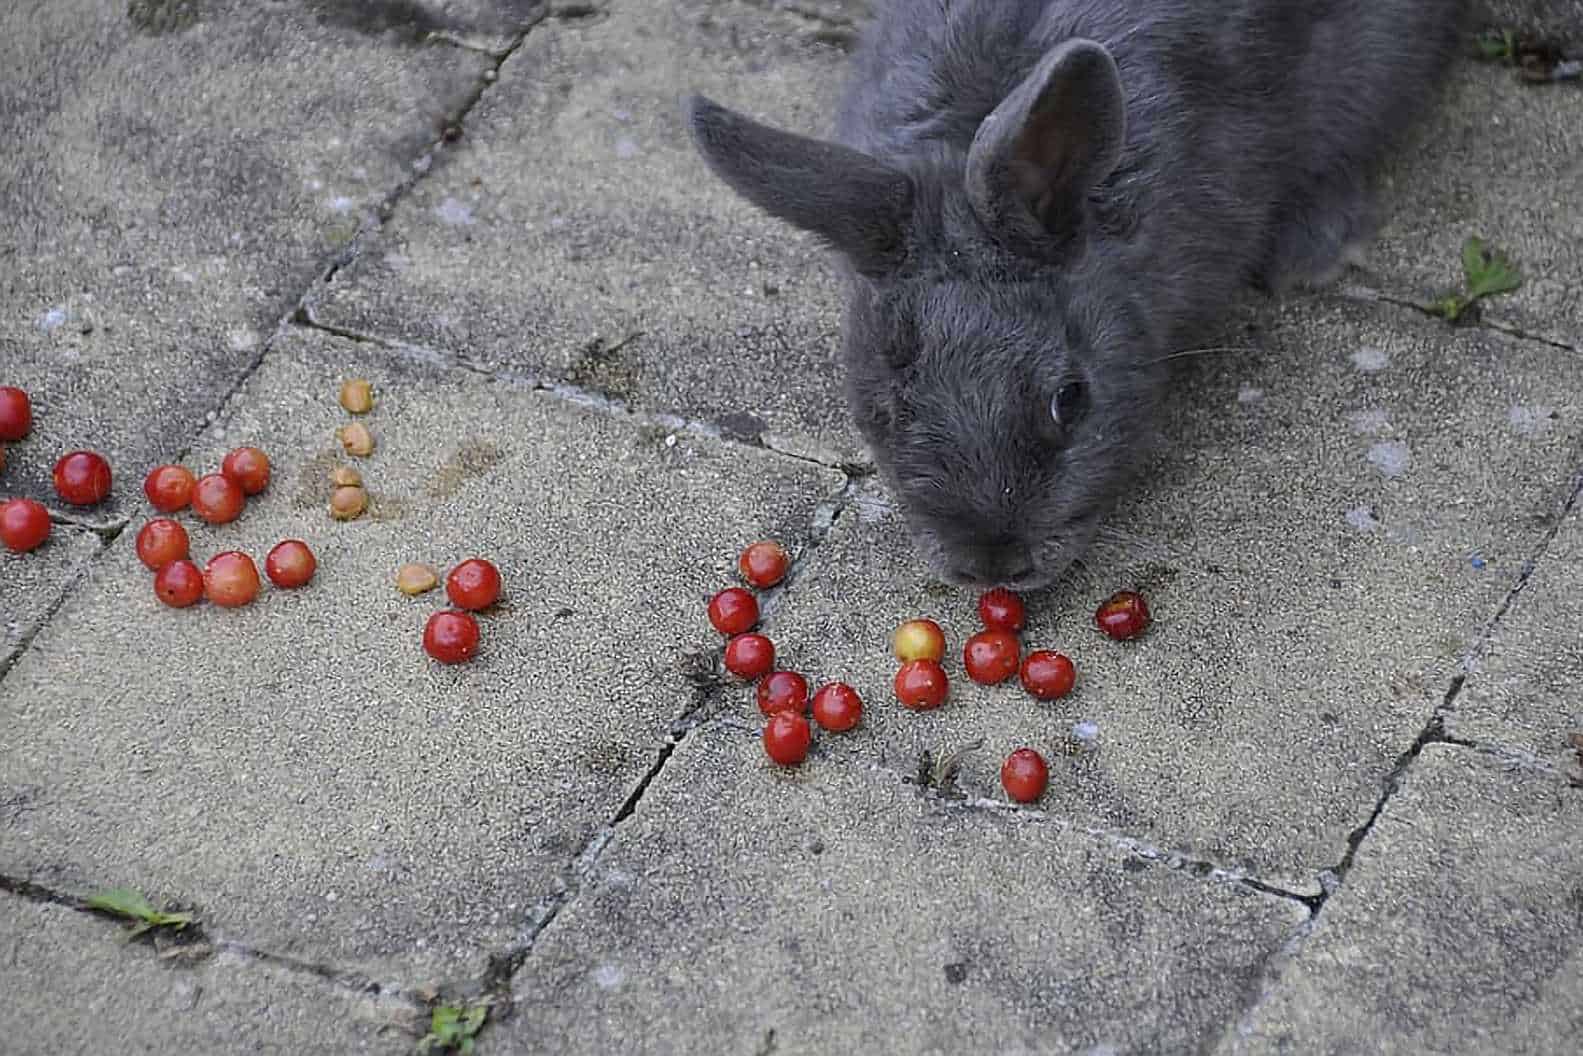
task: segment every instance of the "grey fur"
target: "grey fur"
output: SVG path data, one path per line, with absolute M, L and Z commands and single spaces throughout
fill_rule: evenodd
M 692 135 L 713 172 L 762 209 L 821 236 L 837 250 L 848 287 L 844 333 L 848 403 L 925 557 L 953 583 L 1031 588 L 1048 583 L 1086 550 L 1115 497 L 1133 480 L 1168 392 L 1164 355 L 1196 343 L 1249 287 L 1270 292 L 1327 279 L 1374 229 L 1371 184 L 1382 159 L 1433 98 L 1461 27 L 1461 0 L 882 0 L 857 51 L 831 145 L 768 128 L 696 96 L 686 103 Z

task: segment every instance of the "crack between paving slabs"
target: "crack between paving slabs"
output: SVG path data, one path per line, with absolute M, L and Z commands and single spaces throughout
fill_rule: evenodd
M 1344 299 L 1367 303 L 1377 303 L 1410 310 L 1421 316 L 1437 320 L 1455 330 L 1486 330 L 1542 345 L 1565 352 L 1580 353 L 1583 349 L 1566 341 L 1526 331 L 1514 325 L 1481 318 L 1471 322 L 1453 324 L 1445 323 L 1443 318 L 1420 303 L 1387 293 L 1365 284 L 1347 284 L 1336 287 L 1335 294 Z
M 471 359 L 425 346 L 318 321 L 309 308 L 303 307 L 292 318 L 293 325 L 372 346 L 440 368 L 465 371 L 492 383 L 518 386 L 603 415 L 641 426 L 650 426 L 764 452 L 844 474 L 849 481 L 873 475 L 872 464 L 811 455 L 784 449 L 762 438 L 748 439 L 735 435 L 709 420 L 692 418 L 668 412 L 643 410 L 600 392 L 547 376 L 493 367 Z
M 188 939 L 182 945 L 171 948 L 196 950 L 192 960 L 204 960 L 216 952 L 225 952 L 253 961 L 312 976 L 341 988 L 360 994 L 394 998 L 407 1002 L 418 1012 L 430 1005 L 425 995 L 394 983 L 382 982 L 361 972 L 290 955 L 274 953 L 245 942 L 227 938 L 209 931 L 200 920 L 181 932 Z M 55 906 L 109 922 L 116 922 L 121 919 L 93 908 L 86 899 L 50 888 L 26 879 L 0 874 L 0 891 L 27 901 Z
M 91 569 L 125 528 L 127 521 L 113 529 L 95 533 L 99 538 L 99 550 L 83 560 L 43 613 L 29 630 L 21 636 L 8 656 L 0 656 L 0 683 L 2 683 L 14 665 L 25 653 L 34 641 L 78 588 L 87 578 Z
M 634 815 L 650 787 L 668 765 L 676 750 L 695 732 L 711 722 L 709 711 L 715 697 L 727 685 L 719 670 L 719 648 L 712 648 L 714 663 L 689 679 L 694 685 L 694 701 L 671 722 L 667 735 L 655 758 L 608 821 L 587 840 L 564 875 L 560 889 L 543 899 L 530 914 L 522 937 L 513 946 L 488 956 L 488 966 L 478 986 L 492 1005 L 512 1009 L 511 982 L 531 955 L 540 936 L 581 892 L 586 878 L 591 874 L 621 826 Z M 840 490 L 815 508 L 809 545 L 791 566 L 776 594 L 790 586 L 847 508 L 856 482 L 849 478 Z
M 1232 884 L 1269 896 L 1299 903 L 1311 910 L 1316 896 L 1303 895 L 1249 875 L 1243 871 L 1183 853 L 1165 849 L 1133 836 L 1098 826 L 1086 825 L 1048 810 L 1020 805 L 984 797 L 948 797 L 930 789 L 918 788 L 919 794 L 935 798 L 943 809 L 982 814 L 1000 819 L 1014 818 L 1020 822 L 1051 825 L 1063 831 L 1079 834 L 1111 850 L 1118 850 L 1209 883 Z M 869 763 L 870 769 L 909 785 L 918 784 L 911 776 L 879 763 Z
M 1551 773 L 1556 772 L 1541 760 L 1520 758 L 1522 754 L 1446 734 L 1443 718 L 1463 689 L 1468 673 L 1455 675 L 1442 699 L 1408 749 L 1402 753 L 1382 782 L 1382 791 L 1365 822 L 1348 835 L 1348 846 L 1337 866 L 1320 872 L 1321 894 L 1313 899 L 1299 899 L 1309 904 L 1311 915 L 1282 950 L 1271 958 L 1265 980 L 1251 1002 L 1230 1020 L 1221 1037 L 1247 1031 L 1252 1019 L 1278 985 L 1286 967 L 1299 954 L 1304 940 L 1318 925 L 1325 904 L 1343 886 L 1360 849 L 1425 747 L 1431 744 L 1443 744 L 1487 753 L 1511 764 Z M 1464 659 L 1465 667 L 1482 650 L 1530 580 L 1539 563 L 1583 495 L 1583 471 L 1579 472 L 1559 513 L 1523 566 L 1520 574 L 1495 614 L 1488 620 Z

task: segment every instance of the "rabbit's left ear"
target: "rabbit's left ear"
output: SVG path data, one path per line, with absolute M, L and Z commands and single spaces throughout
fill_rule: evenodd
M 1125 133 L 1125 103 L 1116 62 L 1102 44 L 1075 38 L 1052 48 L 1026 77 L 979 126 L 967 158 L 966 189 L 974 211 L 991 231 L 1033 239 L 1069 234 L 1081 221 L 1081 200 L 1118 165 Z
M 711 170 L 740 195 L 774 216 L 816 234 L 846 256 L 858 273 L 879 278 L 897 267 L 904 252 L 904 229 L 912 211 L 913 187 L 907 175 L 862 152 L 844 146 L 767 127 L 698 95 L 684 102 L 691 137 Z

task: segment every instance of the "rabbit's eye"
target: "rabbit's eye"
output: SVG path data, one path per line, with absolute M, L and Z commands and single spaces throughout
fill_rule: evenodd
M 1057 424 L 1067 428 L 1074 425 L 1081 416 L 1086 406 L 1086 395 L 1084 387 L 1081 382 L 1073 381 L 1062 386 L 1053 399 L 1051 405 L 1051 414 Z

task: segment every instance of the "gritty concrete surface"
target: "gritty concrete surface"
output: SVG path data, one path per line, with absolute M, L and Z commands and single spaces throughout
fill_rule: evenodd
M 91 531 L 54 523 L 49 539 L 39 548 L 27 554 L 17 554 L 0 546 L 0 669 L 2 673 L 100 551 L 100 537 Z
M 7 6 L 0 18 L 0 116 L 13 148 L 0 165 L 0 383 L 30 387 L 40 412 L 34 436 L 12 447 L 0 492 L 47 496 L 47 469 L 67 446 L 99 445 L 116 464 L 116 499 L 33 555 L 0 558 L 0 1014 L 69 1051 L 120 1052 L 168 1006 L 172 1053 L 410 1047 L 417 1001 L 492 998 L 479 1052 L 1203 1052 L 1247 1025 L 1256 1051 L 1366 1050 L 1375 1032 L 1408 1052 L 1500 1039 L 1543 1052 L 1576 1033 L 1574 761 L 1559 738 L 1577 718 L 1577 484 L 1583 449 L 1575 247 L 1575 85 L 1530 90 L 1498 67 L 1463 64 L 1423 146 L 1399 164 L 1386 237 L 1340 291 L 1236 312 L 1213 353 L 1183 360 L 1164 448 L 1082 572 L 1030 601 L 1028 644 L 1065 648 L 1080 666 L 1078 690 L 1054 705 L 966 682 L 958 661 L 973 599 L 929 580 L 874 480 L 837 471 L 862 456 L 839 392 L 837 289 L 817 244 L 764 217 L 709 176 L 683 136 L 676 97 L 693 89 L 794 129 L 826 129 L 862 0 L 383 0 L 77 0 Z M 172 455 L 203 471 L 244 441 L 271 453 L 275 480 L 235 525 L 188 525 L 197 557 L 303 537 L 321 561 L 313 585 L 236 610 L 163 608 L 133 553 L 141 474 Z M 722 675 L 703 607 L 745 543 L 766 535 L 788 544 L 797 565 L 763 607 L 786 666 L 858 686 L 868 715 L 789 773 L 763 762 L 748 687 Z M 401 597 L 391 579 L 404 560 L 448 566 L 473 553 L 498 562 L 507 583 L 472 664 L 444 668 L 422 655 L 418 636 L 442 596 Z M 119 883 L 195 909 L 216 952 L 205 961 L 64 937 L 106 923 L 53 905 Z M 1473 228 L 1510 251 L 1530 282 L 1457 331 L 1397 303 L 1455 278 L 1456 248 Z M 376 384 L 368 516 L 340 525 L 325 514 L 341 379 L 359 372 Z M 935 615 L 951 634 L 952 701 L 933 715 L 901 713 L 890 697 L 889 631 L 913 615 Z M 1093 605 L 1122 585 L 1146 590 L 1157 618 L 1148 636 L 1120 646 L 1091 629 Z M 1048 751 L 1052 785 L 1036 809 L 1008 809 L 995 770 L 1020 743 Z M 918 787 L 922 753 L 961 753 L 959 773 L 931 792 Z M 1578 9 L 1552 0 L 1520 9 L 1500 7 L 1564 29 Z
M 111 498 L 96 509 L 68 511 L 87 522 L 113 523 L 129 516 L 145 469 L 186 450 L 202 423 L 256 360 L 275 325 L 433 143 L 492 63 L 482 55 L 443 45 L 418 46 L 319 21 L 300 4 L 171 0 L 31 0 L 0 5 L 0 126 L 8 146 L 0 172 L 0 261 L 0 383 L 28 388 L 35 401 L 34 435 L 12 450 L 5 487 L 58 506 L 49 473 L 59 455 L 78 446 L 102 451 L 118 476 Z
M 1583 773 L 1583 755 L 1567 740 L 1573 732 L 1583 734 L 1583 650 L 1576 642 L 1557 642 L 1557 628 L 1583 627 L 1583 508 L 1574 507 L 1559 528 L 1545 555 L 1480 654 L 1474 658 L 1474 669 L 1445 712 L 1447 734 L 1539 758 L 1553 766 Z
M 1330 901 L 1278 983 L 1220 1050 L 1228 1056 L 1299 1053 L 1325 1056 L 1355 1053 L 1542 1056 L 1576 1051 L 1583 1026 L 1583 889 L 1579 883 L 1577 835 L 1583 830 L 1583 798 L 1556 775 L 1511 765 L 1487 754 L 1445 745 L 1429 745 L 1372 830 L 1343 889 Z
M 746 541 L 772 535 L 796 552 L 807 546 L 815 510 L 842 482 L 832 471 L 686 434 L 676 439 L 464 372 L 441 372 L 316 334 L 282 343 L 196 450 L 193 468 L 212 467 L 236 443 L 253 443 L 276 455 L 272 484 L 234 524 L 210 528 L 185 515 L 198 559 L 239 548 L 259 562 L 278 539 L 302 538 L 316 551 L 320 567 L 310 590 L 265 592 L 247 609 L 167 610 L 156 599 L 126 531 L 0 684 L 0 768 L 10 785 L 36 790 L 31 808 L 0 837 L 0 871 L 78 893 L 107 880 L 180 892 L 217 932 L 293 956 L 421 982 L 481 972 L 486 952 L 510 943 L 574 858 L 651 766 L 671 724 L 695 702 L 683 650 L 716 644 L 702 608 Z M 442 572 L 471 555 L 489 555 L 509 585 L 497 611 L 483 615 L 481 654 L 466 667 L 442 668 L 420 650 L 424 621 L 443 604 L 443 591 L 411 600 L 393 589 L 394 570 L 405 561 L 430 561 Z M 359 466 L 373 498 L 369 517 L 339 524 L 327 516 L 328 472 L 337 464 L 338 384 L 354 371 L 372 379 L 379 403 L 367 420 L 379 447 Z
M 954 805 L 821 747 L 794 776 L 778 772 L 765 760 L 746 706 L 730 721 L 706 727 L 688 737 L 569 906 L 542 935 L 515 988 L 516 1013 L 500 1027 L 499 1052 L 752 1053 L 1185 1052 L 1251 996 L 1266 960 L 1308 915 L 1302 905 L 1227 882 L 1206 882 L 1029 812 Z
M 1389 169 L 1384 202 L 1390 212 L 1379 239 L 1366 250 L 1363 281 L 1396 298 L 1423 304 L 1463 285 L 1462 246 L 1467 237 L 1478 237 L 1505 253 L 1525 279 L 1518 290 L 1479 303 L 1487 321 L 1583 350 L 1583 295 L 1576 278 L 1583 270 L 1583 214 L 1576 206 L 1583 183 L 1583 81 L 1534 86 L 1521 83 L 1512 68 L 1491 63 L 1460 64 L 1432 118 L 1418 131 L 1415 148 L 1399 155 Z
M 112 1052 L 120 1056 L 169 1056 L 174 1053 L 234 1054 L 411 1053 L 416 1015 L 412 1006 L 398 1000 L 358 993 L 306 973 L 268 964 L 234 951 L 219 951 L 208 957 L 192 958 L 195 947 L 170 947 L 158 953 L 148 941 L 125 943 L 119 923 L 51 904 L 29 903 L 8 896 L 0 917 L 0 1005 L 0 1045 L 9 1056 L 91 1056 Z M 48 994 L 48 1001 L 17 1001 L 18 994 Z
M 766 620 L 787 661 L 818 677 L 847 679 L 873 705 L 865 731 L 848 741 L 851 756 L 907 771 L 925 749 L 985 744 L 965 761 L 960 784 L 973 795 L 998 795 L 998 763 L 1019 743 L 1071 756 L 1055 768 L 1049 807 L 1084 824 L 1127 832 L 1306 893 L 1318 894 L 1321 872 L 1341 860 L 1347 834 L 1366 818 L 1386 775 L 1463 669 L 1463 657 L 1514 586 L 1573 487 L 1583 455 L 1583 386 L 1569 353 L 1487 332 L 1458 332 L 1400 311 L 1319 297 L 1259 315 L 1238 337 L 1247 351 L 1189 361 L 1167 442 L 1148 484 L 1115 520 L 1126 536 L 1101 546 L 1088 572 L 1030 600 L 1026 648 L 1059 648 L 1080 671 L 1077 691 L 1056 704 L 1039 704 L 1015 684 L 980 688 L 962 674 L 961 643 L 979 627 L 972 596 L 933 584 L 880 491 L 856 505 L 817 552 L 806 579 Z M 947 631 L 952 702 L 927 716 L 900 710 L 892 694 L 888 635 L 899 622 L 917 615 L 936 619 Z M 1111 591 L 1143 589 L 1157 623 L 1145 638 L 1122 646 L 1099 635 L 1090 614 Z
M 422 344 L 491 367 L 548 375 L 641 407 L 699 417 L 784 449 L 842 459 L 859 458 L 860 442 L 847 420 L 838 367 L 838 293 L 828 260 L 816 241 L 763 215 L 709 175 L 687 138 L 678 104 L 684 92 L 698 91 L 789 127 L 821 132 L 830 122 L 845 53 L 821 41 L 806 18 L 770 4 L 682 2 L 612 4 L 601 17 L 550 20 L 503 66 L 498 87 L 483 99 L 442 170 L 418 185 L 369 247 L 314 300 L 313 316 L 328 325 Z
M 1469 28 L 1475 32 L 1508 28 L 1558 40 L 1573 48 L 1583 46 L 1583 5 L 1576 0 L 1473 0 L 1469 5 Z

